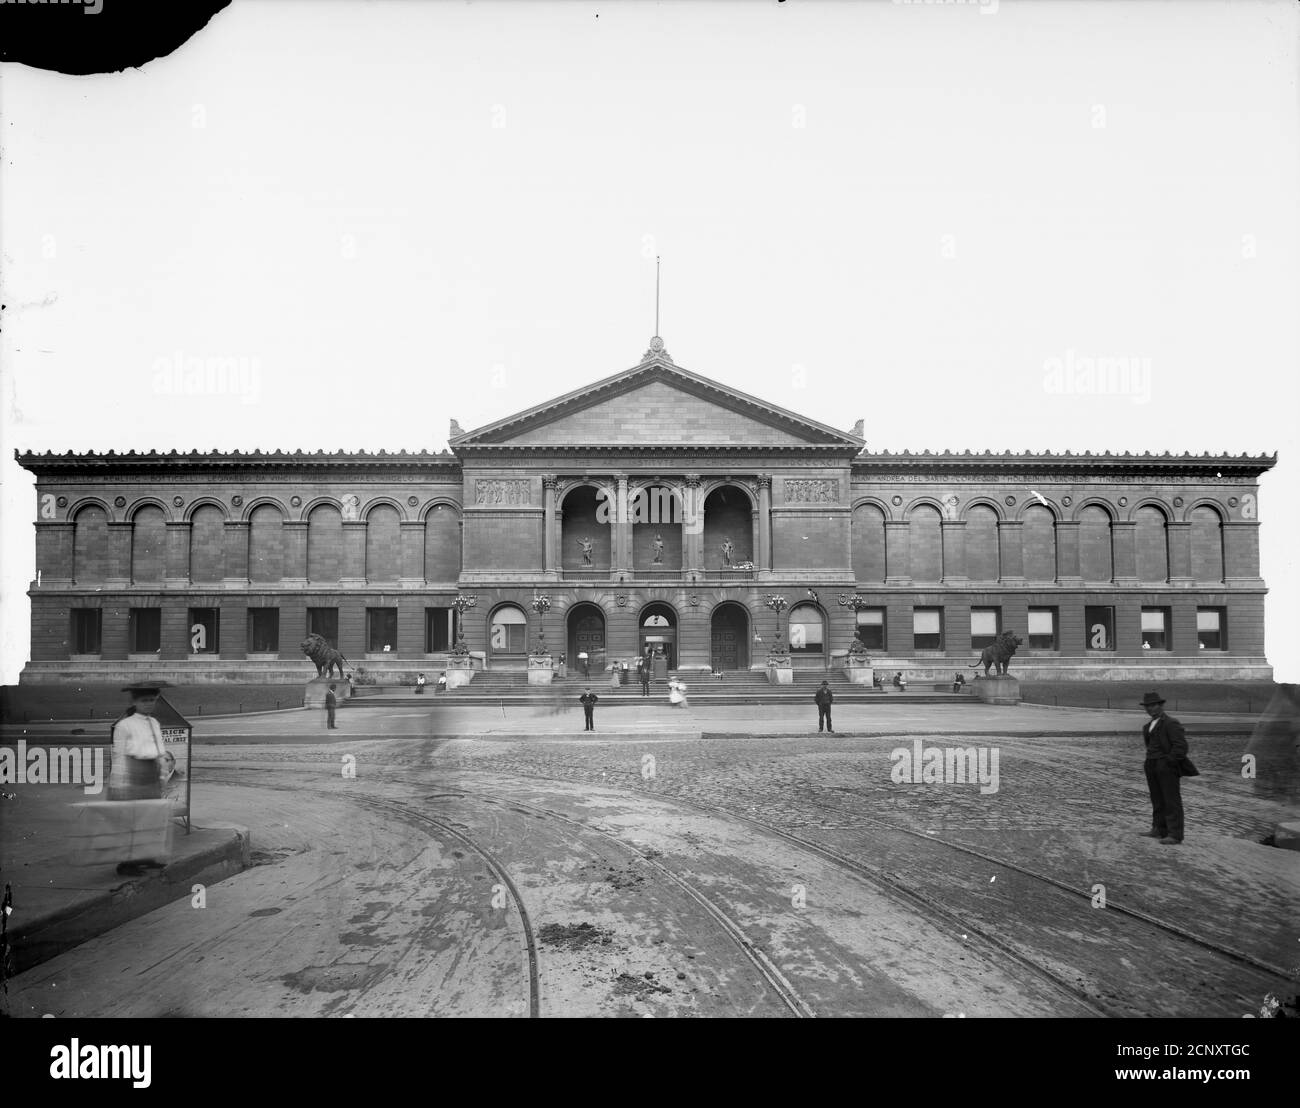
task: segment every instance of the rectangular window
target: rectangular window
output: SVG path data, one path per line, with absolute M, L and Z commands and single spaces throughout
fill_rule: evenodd
M 457 615 L 454 608 L 444 607 L 425 608 L 425 653 L 440 653 L 450 651 L 456 640 Z
M 258 608 L 249 610 L 249 651 L 255 653 L 272 653 L 279 651 L 279 608 Z
M 86 608 L 72 610 L 72 652 L 78 654 L 101 654 L 102 620 L 102 610 Z
M 129 610 L 129 649 L 131 653 L 150 653 L 159 651 L 161 643 L 161 608 L 134 608 Z
M 494 612 L 490 632 L 490 645 L 493 652 L 503 654 L 522 654 L 526 652 L 526 642 L 527 624 L 525 615 L 521 610 L 513 606 L 505 606 Z
M 334 649 L 338 649 L 338 609 L 334 607 L 312 607 L 307 609 L 307 633 L 319 635 Z
M 1226 610 L 1222 608 L 1197 608 L 1197 629 L 1199 650 L 1227 650 L 1226 621 Z
M 1143 650 L 1170 650 L 1169 637 L 1169 608 L 1142 608 L 1141 613 L 1141 644 Z
M 813 654 L 822 654 L 824 647 L 824 635 L 823 622 L 819 611 L 801 604 L 792 614 L 789 624 L 789 648 L 792 653 Z
M 367 653 L 384 653 L 395 652 L 397 648 L 397 608 L 393 607 L 367 608 Z
M 981 649 L 993 645 L 1001 630 L 1000 619 L 1000 608 L 971 608 L 971 645 L 973 649 Z
M 190 653 L 202 654 L 219 653 L 218 629 L 219 631 L 218 610 L 213 608 L 190 608 L 187 635 Z
M 857 613 L 857 624 L 863 644 L 869 650 L 884 650 L 886 642 L 885 627 L 885 608 L 866 608 Z
M 942 608 L 914 608 L 914 649 L 943 650 Z
M 1057 650 L 1057 608 L 1029 608 L 1028 613 L 1028 645 L 1030 649 Z
M 1113 651 L 1115 647 L 1114 628 L 1114 608 L 1109 606 L 1087 606 L 1085 610 L 1085 645 L 1087 650 Z

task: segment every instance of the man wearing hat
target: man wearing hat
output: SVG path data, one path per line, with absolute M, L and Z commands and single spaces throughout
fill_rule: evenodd
M 1180 790 L 1181 764 L 1189 751 L 1183 727 L 1179 721 L 1165 714 L 1163 706 L 1165 702 L 1155 691 L 1146 692 L 1141 703 L 1151 718 L 1143 731 L 1146 749 L 1145 772 L 1153 808 L 1152 829 L 1142 834 L 1158 839 L 1164 845 L 1179 845 L 1184 839 L 1184 818 Z
M 131 694 L 132 704 L 112 728 L 112 762 L 109 783 L 109 800 L 116 802 L 162 799 L 161 775 L 165 757 L 161 727 L 154 715 L 161 687 L 169 687 L 165 681 L 149 684 L 128 685 L 121 690 Z M 118 874 L 138 876 L 145 868 L 161 868 L 162 863 L 153 858 L 145 859 L 131 858 L 118 866 Z
M 833 692 L 829 687 L 828 680 L 823 680 L 820 687 L 814 695 L 814 700 L 818 707 L 819 723 L 818 729 L 821 734 L 824 725 L 826 732 L 833 733 L 831 714 L 831 708 L 833 701 Z

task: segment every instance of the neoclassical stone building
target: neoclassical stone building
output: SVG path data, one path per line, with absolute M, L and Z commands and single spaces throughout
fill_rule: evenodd
M 541 631 L 553 653 L 588 654 L 594 666 L 636 656 L 649 642 L 681 670 L 762 668 L 778 632 L 800 668 L 835 669 L 858 625 L 877 668 L 942 679 L 970 661 L 1001 629 L 1025 639 L 1013 669 L 1022 677 L 1268 678 L 1258 536 L 1258 481 L 1277 457 L 868 452 L 861 435 L 825 426 L 680 368 L 656 337 L 638 366 L 468 433 L 455 426 L 444 453 L 19 454 L 38 484 L 31 659 L 21 680 L 114 680 L 149 673 L 175 680 L 299 681 L 311 670 L 298 645 L 313 630 L 337 645 L 352 663 L 405 674 L 438 668 L 462 628 L 467 646 L 487 668 L 522 668 Z M 456 597 L 475 602 L 460 617 Z

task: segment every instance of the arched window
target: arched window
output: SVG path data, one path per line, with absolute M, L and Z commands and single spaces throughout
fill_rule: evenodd
M 1023 554 L 1023 571 L 1026 581 L 1047 582 L 1056 580 L 1055 522 L 1052 512 L 1038 505 L 1032 505 L 1024 511 L 1022 532 Z
M 221 581 L 224 575 L 224 518 L 221 509 L 213 505 L 202 505 L 194 511 L 191 520 L 191 540 L 190 544 L 191 580 L 197 583 L 209 583 Z
M 911 575 L 914 582 L 939 583 L 942 573 L 942 550 L 941 517 L 937 510 L 927 505 L 922 505 L 913 510 L 909 517 Z
M 147 505 L 140 508 L 135 514 L 132 521 L 132 581 L 137 583 L 160 582 L 164 579 L 166 558 L 165 548 L 166 538 L 166 522 L 162 509 L 152 505 Z
M 275 505 L 263 504 L 254 509 L 250 516 L 249 539 L 249 577 L 252 582 L 279 582 L 283 575 L 283 549 L 282 512 Z
M 521 609 L 513 605 L 504 605 L 492 614 L 489 632 L 489 644 L 494 654 L 524 654 L 526 650 L 527 617 Z
M 789 647 L 791 652 L 802 655 L 823 654 L 825 650 L 825 637 L 824 618 L 820 610 L 812 604 L 803 603 L 797 605 L 790 610 L 789 626 Z
M 998 580 L 1000 570 L 998 517 L 992 508 L 984 505 L 974 505 L 968 512 L 965 533 L 966 572 L 969 580 L 993 582 Z
M 81 509 L 77 514 L 74 527 L 74 577 L 78 583 L 97 582 L 106 579 L 109 556 L 108 517 L 104 509 L 96 505 L 91 505 Z
M 1191 571 L 1193 579 L 1199 582 L 1221 582 L 1224 577 L 1221 517 L 1215 509 L 1207 506 L 1199 506 L 1190 513 Z
M 1136 529 L 1136 569 L 1139 582 L 1161 583 L 1168 579 L 1168 564 L 1166 526 L 1166 516 L 1158 509 L 1151 506 L 1144 506 L 1135 513 Z
M 1096 505 L 1089 505 L 1080 512 L 1079 542 L 1080 572 L 1084 582 L 1109 582 L 1112 578 L 1111 518 L 1104 509 Z
M 878 507 L 865 503 L 854 509 L 852 520 L 852 563 L 855 581 L 866 583 L 883 583 L 886 574 L 885 555 L 884 516 Z
M 307 576 L 310 581 L 328 583 L 339 582 L 341 574 L 343 540 L 342 517 L 339 509 L 331 505 L 320 505 L 312 510 L 308 518 L 307 559 L 308 567 Z
M 458 580 L 461 570 L 461 539 L 460 514 L 454 507 L 444 504 L 437 504 L 428 512 L 425 523 L 425 579 L 431 582 L 442 582 L 453 584 Z
M 401 543 L 399 514 L 395 508 L 385 503 L 376 506 L 367 514 L 366 539 L 366 577 L 368 581 L 397 581 L 400 571 Z

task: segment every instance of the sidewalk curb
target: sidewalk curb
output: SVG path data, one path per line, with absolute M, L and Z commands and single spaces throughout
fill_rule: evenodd
M 175 901 L 189 897 L 193 883 L 210 885 L 245 870 L 250 863 L 251 839 L 248 828 L 232 825 L 221 829 L 229 832 L 224 841 L 168 865 L 163 871 L 123 880 L 122 884 L 111 889 L 89 894 L 58 911 L 26 920 L 12 932 L 14 972 L 20 974 L 121 925 Z

